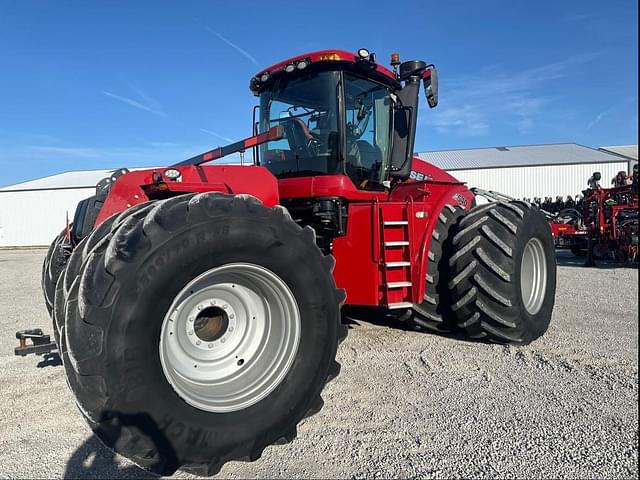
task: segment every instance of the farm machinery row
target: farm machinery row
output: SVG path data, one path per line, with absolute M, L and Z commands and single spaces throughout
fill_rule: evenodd
M 300 420 L 322 408 L 321 390 L 340 370 L 335 354 L 348 329 L 340 322 L 343 304 L 385 308 L 416 329 L 440 332 L 459 331 L 472 338 L 507 344 L 528 344 L 546 332 L 554 306 L 556 268 L 553 238 L 544 214 L 526 202 L 501 199 L 477 207 L 474 193 L 451 175 L 413 156 L 421 85 L 430 108 L 437 105 L 437 77 L 434 65 L 392 57 L 392 71 L 376 62 L 375 55 L 363 49 L 356 54 L 339 50 L 326 50 L 293 57 L 259 72 L 250 81 L 250 90 L 260 100 L 252 137 L 164 168 L 117 172 L 99 184 L 95 195 L 79 204 L 72 224 L 52 243 L 43 267 L 42 285 L 67 378 L 80 410 L 98 437 L 107 445 L 144 467 L 165 475 L 179 469 L 205 475 L 215 474 L 227 460 L 257 460 L 266 446 L 294 440 Z M 253 161 L 246 165 L 207 165 L 228 154 L 253 151 Z
M 606 189 L 591 189 L 584 191 L 584 198 L 581 209 L 564 209 L 551 219 L 551 227 L 557 248 L 570 249 L 574 255 L 587 257 L 587 264 L 591 265 L 596 259 L 608 259 L 628 263 L 638 263 L 638 238 L 639 232 L 638 205 L 638 191 L 637 184 Z

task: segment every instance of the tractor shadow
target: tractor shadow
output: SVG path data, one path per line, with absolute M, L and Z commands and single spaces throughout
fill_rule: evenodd
M 564 267 L 577 267 L 586 268 L 609 269 L 623 268 L 638 269 L 638 263 L 633 264 L 625 262 L 608 259 L 595 259 L 595 266 L 585 266 L 586 256 L 577 256 L 565 250 L 556 250 L 556 260 L 557 266 Z
M 168 472 L 176 471 L 178 464 L 177 456 L 170 442 L 154 420 L 147 413 L 133 414 L 128 414 L 112 411 L 104 411 L 101 417 L 100 428 L 101 433 L 111 444 L 116 445 L 121 440 L 123 427 L 133 427 L 144 439 L 145 445 L 149 452 L 155 452 L 148 459 L 147 469 L 138 466 L 129 462 L 123 462 L 123 458 L 116 454 L 114 450 L 108 447 L 94 434 L 75 450 L 67 462 L 63 478 L 94 479 L 156 479 L 161 477 L 153 471 Z
M 403 314 L 399 314 L 380 307 L 350 306 L 345 306 L 342 310 L 342 322 L 348 329 L 352 329 L 364 323 L 382 327 L 420 334 L 434 335 L 452 339 L 467 343 L 483 343 L 483 340 L 470 339 L 461 332 L 438 332 L 414 327 L 410 324 L 403 321 Z
M 160 477 L 135 465 L 123 465 L 118 463 L 115 452 L 103 444 L 94 434 L 76 449 L 67 462 L 64 474 L 64 479 L 156 479 Z

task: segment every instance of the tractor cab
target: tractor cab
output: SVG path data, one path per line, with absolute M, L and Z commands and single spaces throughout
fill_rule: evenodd
M 256 134 L 265 133 L 276 127 L 281 127 L 283 134 L 281 139 L 264 143 L 257 148 L 257 161 L 280 180 L 297 178 L 296 184 L 313 181 L 319 176 L 327 176 L 325 182 L 346 186 L 346 190 L 383 192 L 389 189 L 393 180 L 407 178 L 411 169 L 416 122 L 419 84 L 422 79 L 433 107 L 437 102 L 437 85 L 434 66 L 421 61 L 400 62 L 396 54 L 392 59 L 393 71 L 375 63 L 375 56 L 362 48 L 357 55 L 343 51 L 324 51 L 299 56 L 273 66 L 259 73 L 251 80 L 251 90 L 259 99 L 259 119 L 255 124 Z

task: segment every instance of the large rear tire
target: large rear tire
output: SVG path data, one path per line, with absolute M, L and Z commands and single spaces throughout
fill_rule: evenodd
M 457 330 L 456 322 L 451 313 L 450 307 L 451 303 L 449 289 L 447 284 L 449 267 L 448 262 L 452 250 L 451 237 L 454 232 L 458 219 L 464 215 L 464 209 L 447 204 L 440 213 L 429 245 L 427 263 L 427 271 L 425 279 L 425 292 L 423 302 L 413 306 L 413 316 L 406 322 L 418 328 L 441 333 L 451 332 Z
M 338 343 L 347 333 L 340 321 L 340 306 L 345 294 L 336 288 L 331 272 L 335 262 L 316 248 L 314 230 L 299 228 L 281 208 L 268 209 L 253 197 L 202 194 L 181 196 L 159 202 L 142 220 L 132 216 L 114 231 L 108 242 L 99 242 L 85 262 L 66 302 L 67 374 L 79 406 L 94 431 L 105 444 L 144 467 L 161 474 L 171 474 L 178 468 L 202 475 L 215 475 L 226 461 L 237 459 L 257 460 L 266 446 L 295 438 L 297 422 L 322 408 L 321 392 L 326 382 L 340 371 L 335 358 Z M 236 359 L 232 352 L 240 352 L 245 337 L 259 347 Z
M 459 230 L 453 238 L 455 251 L 449 261 L 451 267 L 449 284 L 452 294 L 452 307 L 459 326 L 472 338 L 481 338 L 492 342 L 512 344 L 527 344 L 544 334 L 551 320 L 556 284 L 556 264 L 554 244 L 548 222 L 538 209 L 524 202 L 512 201 L 493 203 L 474 208 L 459 223 Z

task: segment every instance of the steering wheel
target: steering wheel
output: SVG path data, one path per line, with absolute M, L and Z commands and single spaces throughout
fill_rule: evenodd
M 313 157 L 314 156 L 318 156 L 320 152 L 321 143 L 314 132 L 310 132 L 312 138 L 309 138 L 307 142 L 307 148 Z

